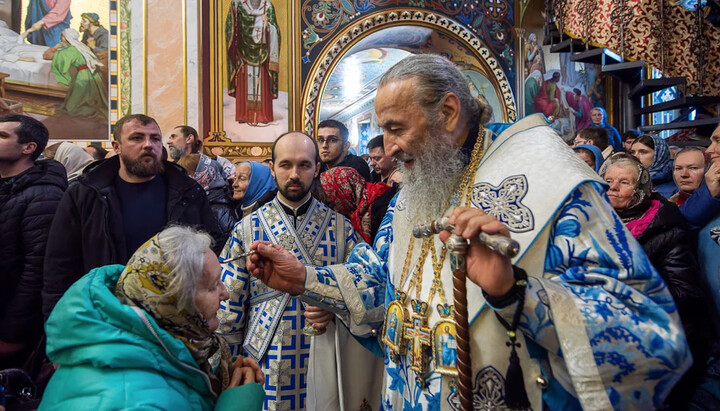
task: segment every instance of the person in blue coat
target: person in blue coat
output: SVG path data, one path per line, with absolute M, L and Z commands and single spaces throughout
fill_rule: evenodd
M 218 327 L 217 311 L 220 301 L 228 298 L 228 293 L 220 279 L 221 266 L 210 248 L 211 236 L 186 227 L 175 226 L 165 229 L 142 245 L 133 255 L 126 266 L 112 265 L 94 269 L 71 286 L 56 306 L 46 323 L 47 355 L 59 367 L 49 382 L 39 410 L 123 409 L 202 410 L 220 409 L 261 410 L 264 397 L 262 373 L 254 360 L 241 358 L 233 362 L 226 342 L 212 332 Z
M 594 107 L 591 111 L 590 115 L 592 123 L 591 126 L 600 127 L 607 129 L 609 137 L 609 142 L 615 152 L 620 152 L 624 151 L 623 149 L 622 140 L 618 130 L 607 122 L 607 114 L 605 109 L 601 107 Z
M 631 147 L 630 154 L 636 157 L 649 172 L 654 190 L 664 197 L 668 198 L 675 194 L 678 190 L 673 179 L 673 162 L 670 156 L 669 146 L 662 137 L 655 135 L 642 135 L 635 140 Z

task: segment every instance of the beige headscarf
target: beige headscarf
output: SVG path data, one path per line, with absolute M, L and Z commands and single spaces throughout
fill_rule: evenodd
M 70 181 L 80 176 L 85 167 L 94 161 L 93 157 L 82 149 L 82 148 L 72 143 L 66 142 L 62 142 L 58 147 L 55 154 L 54 159 L 62 163 L 66 170 L 67 176 L 67 180 Z
M 218 395 L 229 385 L 232 360 L 227 342 L 210 331 L 207 323 L 191 304 L 189 308 L 179 307 L 180 296 L 178 290 L 169 287 L 173 279 L 171 268 L 167 265 L 159 243 L 157 234 L 138 249 L 129 260 L 116 285 L 115 294 L 123 304 L 141 308 L 151 315 L 160 327 L 176 338 L 182 341 L 189 350 L 200 367 L 209 377 L 215 394 Z M 210 363 L 210 359 L 219 357 L 217 371 L 213 373 L 213 367 Z

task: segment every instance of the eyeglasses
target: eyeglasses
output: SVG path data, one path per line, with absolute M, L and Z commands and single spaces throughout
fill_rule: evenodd
M 576 138 L 574 141 L 575 146 L 576 145 L 580 145 L 587 144 L 588 142 L 588 140 L 584 139 L 580 139 Z
M 341 139 L 337 137 L 329 137 L 326 139 L 321 137 L 321 138 L 316 139 L 316 140 L 319 145 L 324 145 L 327 141 L 328 145 L 333 144 L 335 144 L 341 141 Z

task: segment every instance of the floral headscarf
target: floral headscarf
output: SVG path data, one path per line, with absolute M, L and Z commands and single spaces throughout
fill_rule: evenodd
M 222 167 L 216 162 L 209 157 L 203 154 L 200 154 L 199 160 L 193 179 L 199 183 L 207 194 L 212 189 L 226 186 L 228 183 L 225 177 Z
M 355 230 L 368 242 L 370 241 L 371 223 L 371 204 L 391 187 L 384 183 L 368 183 L 355 169 L 348 167 L 335 167 L 322 173 L 320 177 L 322 192 L 320 200 L 336 211 L 344 215 L 350 219 Z
M 178 291 L 169 287 L 173 279 L 172 269 L 166 264 L 164 254 L 159 243 L 159 236 L 155 235 L 138 249 L 129 260 L 117 283 L 114 294 L 125 305 L 141 308 L 154 318 L 158 325 L 175 338 L 180 339 L 189 350 L 202 371 L 209 377 L 214 392 L 217 396 L 229 385 L 232 360 L 227 342 L 210 331 L 207 323 L 195 309 L 191 302 L 188 307 L 179 307 L 180 296 Z M 211 357 L 216 360 L 219 356 L 216 373 L 210 363 Z
M 634 166 L 638 169 L 638 177 L 630 200 L 625 208 L 621 210 L 615 210 L 623 220 L 634 218 L 637 212 L 641 210 L 647 201 L 649 201 L 652 193 L 652 182 L 648 170 L 634 157 L 625 153 L 616 153 L 609 157 L 603 164 L 599 173 L 603 179 L 609 167 L 614 164 L 624 164 Z

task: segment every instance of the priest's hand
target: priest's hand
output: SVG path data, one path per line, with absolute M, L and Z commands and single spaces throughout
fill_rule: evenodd
M 489 295 L 495 297 L 503 296 L 510 290 L 514 283 L 513 271 L 510 259 L 494 252 L 474 239 L 481 231 L 490 234 L 499 234 L 510 237 L 508 228 L 494 217 L 485 213 L 481 210 L 475 208 L 457 207 L 449 217 L 449 222 L 455 226 L 454 233 L 468 239 L 472 239 L 467 252 L 467 275 L 470 280 L 479 286 Z M 445 242 L 451 235 L 448 231 L 444 231 L 439 234 L 441 240 Z
M 278 245 L 265 241 L 255 241 L 249 249 L 256 250 L 256 254 L 251 255 L 248 259 L 246 267 L 249 273 L 259 279 L 268 286 L 276 290 L 286 292 L 292 295 L 302 294 L 305 290 L 305 266 L 293 255 L 282 247 Z
M 325 329 L 330 322 L 335 316 L 335 314 L 318 307 L 307 305 L 305 308 L 304 316 L 306 317 L 308 323 L 316 330 L 320 330 Z

